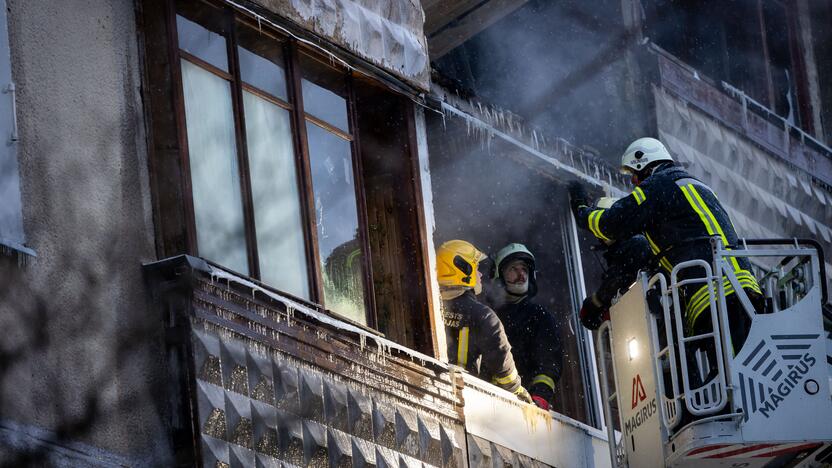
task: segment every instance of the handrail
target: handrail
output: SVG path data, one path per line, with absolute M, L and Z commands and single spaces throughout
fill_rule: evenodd
M 685 404 L 691 414 L 698 416 L 709 414 L 722 410 L 727 403 L 727 390 L 725 380 L 725 370 L 723 360 L 723 352 L 720 332 L 719 317 L 714 289 L 714 282 L 719 286 L 721 292 L 722 284 L 721 278 L 715 278 L 712 272 L 711 265 L 703 260 L 696 259 L 678 263 L 671 272 L 670 287 L 673 300 L 674 317 L 676 321 L 677 339 L 679 350 L 679 361 L 681 366 L 683 390 L 685 394 Z M 710 312 L 709 314 L 712 324 L 711 332 L 687 337 L 684 330 L 682 308 L 679 299 L 679 289 L 680 283 L 691 283 L 695 280 L 676 281 L 679 271 L 687 268 L 701 268 L 705 270 L 705 276 L 696 281 L 707 285 Z M 696 389 L 691 389 L 690 380 L 690 375 L 687 364 L 687 355 L 686 344 L 690 342 L 713 338 L 716 356 L 717 375 L 712 383 L 708 385 L 704 384 Z M 707 388 L 718 385 L 718 396 L 712 391 L 712 399 L 706 398 Z
M 740 243 L 746 245 L 794 245 L 798 246 L 802 244 L 813 247 L 817 251 L 820 268 L 821 300 L 821 304 L 825 304 L 828 300 L 827 277 L 826 279 L 824 252 L 820 243 L 813 239 L 799 238 L 794 238 L 788 239 L 784 238 L 778 239 L 750 239 L 739 239 Z M 828 319 L 832 320 L 832 316 L 829 316 Z
M 617 399 L 617 391 L 610 395 L 608 380 L 608 370 L 605 357 L 608 350 L 607 341 L 604 337 L 611 334 L 610 321 L 606 321 L 597 329 L 596 346 L 599 351 L 600 370 L 602 375 L 601 382 L 604 408 L 607 425 L 607 432 L 611 463 L 613 467 L 623 466 L 627 463 L 620 464 L 618 458 L 617 442 L 615 437 L 615 433 L 610 402 Z M 613 362 L 613 380 L 617 386 L 617 375 L 615 375 L 615 367 Z
M 664 328 L 666 343 L 665 348 L 659 349 L 658 326 L 656 315 L 651 312 L 649 316 L 651 328 L 654 363 L 656 370 L 657 382 L 662 400 L 662 420 L 669 433 L 679 422 L 681 417 L 681 406 L 679 400 L 679 392 L 678 375 L 671 322 L 667 283 L 663 274 L 659 272 L 648 280 L 646 291 L 649 292 L 658 281 L 661 294 L 661 303 L 664 322 Z M 663 354 L 667 356 L 671 376 L 672 398 L 668 399 L 666 395 L 666 390 L 663 375 L 664 375 L 661 363 Z M 673 406 L 672 415 L 667 405 L 668 400 Z

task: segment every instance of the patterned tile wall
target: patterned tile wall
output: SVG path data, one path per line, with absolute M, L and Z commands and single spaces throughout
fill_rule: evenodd
M 191 333 L 196 384 L 197 409 L 204 467 L 280 467 L 284 466 L 383 467 L 409 468 L 424 467 L 465 467 L 465 451 L 461 428 L 451 426 L 428 414 L 411 409 L 380 394 L 374 395 L 329 376 L 303 363 L 297 364 L 277 351 L 270 356 L 258 353 L 242 341 L 223 337 L 194 327 Z

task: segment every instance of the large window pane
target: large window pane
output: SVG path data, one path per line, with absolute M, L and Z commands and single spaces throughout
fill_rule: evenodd
M 235 140 L 230 84 L 225 80 L 183 59 L 182 64 L 182 74 L 193 199 L 196 222 L 197 239 L 200 256 L 207 258 L 243 274 L 248 274 L 247 260 Z
M 325 304 L 327 308 L 358 322 L 366 323 L 363 283 L 363 264 L 360 240 L 358 234 L 358 214 L 355 193 L 350 143 L 312 123 L 307 123 L 307 129 L 318 232 L 318 245 L 323 271 Z
M 238 51 L 240 72 L 242 81 L 283 100 L 288 102 L 288 97 L 286 81 L 282 43 L 264 32 L 254 28 L 239 20 L 237 24 Z
M 207 29 L 202 26 L 187 19 L 180 15 L 176 15 L 179 48 L 215 66 L 224 71 L 228 71 L 226 41 L 224 37 Z
M 244 82 L 258 88 L 284 100 L 287 100 L 287 96 L 285 74 L 282 68 L 268 60 L 241 47 L 238 46 L 241 76 Z
M 309 291 L 299 192 L 297 183 L 290 122 L 290 115 L 288 111 L 248 92 L 243 92 L 247 143 L 261 277 L 263 281 L 300 298 L 309 299 Z
M 302 91 L 304 108 L 307 113 L 324 121 L 348 133 L 349 131 L 346 100 L 337 94 L 303 78 L 302 83 Z

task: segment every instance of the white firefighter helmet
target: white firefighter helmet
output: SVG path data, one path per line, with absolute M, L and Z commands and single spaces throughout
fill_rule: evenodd
M 622 173 L 629 173 L 638 172 L 642 170 L 651 163 L 657 161 L 671 161 L 673 160 L 666 148 L 660 141 L 654 138 L 644 137 L 636 140 L 629 145 L 622 156 L 621 161 L 621 169 Z
M 528 294 L 530 298 L 535 295 L 537 291 L 536 276 L 536 270 L 535 257 L 525 245 L 518 243 L 512 243 L 507 245 L 498 251 L 495 257 L 495 265 L 494 278 L 499 280 L 505 284 L 501 274 L 501 269 L 505 267 L 510 262 L 516 260 L 522 260 L 527 264 L 529 272 L 528 278 L 529 278 Z

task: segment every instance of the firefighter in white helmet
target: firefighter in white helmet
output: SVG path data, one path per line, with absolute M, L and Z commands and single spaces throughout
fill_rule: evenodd
M 521 379 L 516 369 L 509 342 L 502 324 L 493 310 L 478 301 L 476 296 L 481 291 L 482 279 L 479 263 L 487 257 L 472 244 L 462 240 L 453 240 L 443 243 L 436 251 L 437 277 L 443 302 L 443 314 L 448 345 L 448 355 L 450 363 L 464 368 L 471 373 L 517 395 L 520 400 L 531 403 L 532 401 L 527 391 L 521 386 Z
M 526 388 L 535 404 L 543 409 L 549 410 L 553 402 L 556 385 L 561 375 L 563 352 L 557 320 L 548 310 L 533 299 L 537 292 L 535 257 L 523 244 L 511 243 L 502 248 L 496 255 L 493 288 L 500 293 L 496 303 L 492 304 L 506 331 L 518 371 Z
M 644 234 L 662 269 L 669 274 L 673 266 L 685 261 L 696 259 L 712 262 L 711 237 L 718 237 L 728 248 L 738 248 L 738 236 L 727 213 L 710 188 L 677 165 L 664 145 L 654 138 L 639 138 L 627 147 L 621 159 L 621 172 L 631 175 L 635 187 L 632 193 L 615 202 L 607 209 L 591 207 L 584 187 L 578 182 L 569 183 L 571 206 L 579 226 L 589 230 L 596 237 L 606 242 L 629 238 L 637 234 Z M 689 333 L 699 334 L 710 328 L 708 284 L 690 284 L 682 287 L 685 324 Z M 750 324 L 727 278 L 723 278 L 729 317 L 729 327 L 735 352 L 739 351 L 746 338 Z M 734 258 L 731 263 L 744 291 L 758 310 L 762 309 L 762 300 L 759 287 L 746 258 Z M 686 269 L 680 275 L 680 280 L 702 275 L 701 271 Z

